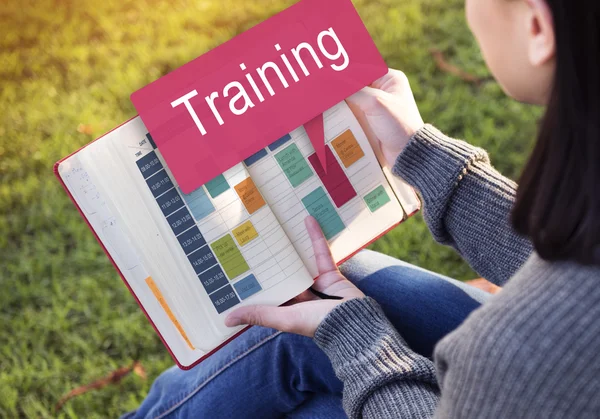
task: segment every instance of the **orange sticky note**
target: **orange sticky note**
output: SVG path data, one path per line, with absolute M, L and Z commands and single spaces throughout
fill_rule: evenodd
M 251 178 L 247 178 L 234 187 L 238 195 L 249 213 L 252 214 L 265 205 L 265 201 Z
M 331 142 L 332 145 L 338 155 L 346 168 L 348 168 L 365 155 L 363 151 L 353 134 L 351 130 L 347 130 Z
M 252 223 L 249 220 L 234 229 L 231 231 L 238 242 L 240 246 L 243 246 L 257 237 L 258 237 L 258 233 Z
M 147 277 L 145 281 L 150 288 L 162 307 L 165 311 L 169 318 L 180 333 L 190 349 L 194 350 L 195 348 L 189 340 L 185 332 L 168 305 L 161 292 L 154 281 L 151 277 Z

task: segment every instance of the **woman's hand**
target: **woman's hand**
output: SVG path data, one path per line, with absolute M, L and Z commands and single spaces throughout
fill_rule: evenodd
M 348 104 L 359 121 L 368 138 L 375 149 L 380 149 L 389 166 L 393 167 L 397 157 L 407 144 L 413 134 L 425 125 L 421 117 L 407 78 L 403 72 L 396 70 L 390 69 L 386 75 L 374 82 L 371 86 L 363 89 L 346 100 Z
M 338 305 L 350 299 L 364 297 L 363 293 L 340 273 L 333 259 L 327 242 L 317 221 L 312 217 L 306 217 L 305 222 L 313 247 L 319 275 L 313 286 L 315 290 L 328 295 L 341 297 L 341 300 L 320 299 L 308 290 L 301 294 L 286 305 L 281 307 L 261 306 L 248 306 L 237 309 L 227 316 L 225 324 L 230 327 L 246 324 L 257 325 L 274 328 L 283 331 L 313 337 L 318 326 L 329 312 Z

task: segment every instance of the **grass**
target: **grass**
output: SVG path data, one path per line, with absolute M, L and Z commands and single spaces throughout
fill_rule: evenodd
M 291 0 L 174 0 L 169 2 L 120 0 L 87 1 L 75 0 L 4 0 L 0 6 L 0 280 L 0 417 L 54 417 L 53 404 L 65 393 L 139 357 L 150 376 L 146 382 L 131 374 L 116 386 L 81 396 L 67 403 L 59 417 L 114 417 L 140 404 L 154 377 L 173 363 L 86 226 L 52 174 L 53 163 L 135 114 L 128 94 L 292 4 Z M 431 47 L 441 50 L 450 62 L 477 76 L 489 76 L 466 24 L 461 0 L 354 0 L 359 11 L 389 66 L 405 70 L 411 80 L 423 117 L 453 136 L 466 138 L 489 151 L 499 170 L 515 179 L 531 146 L 538 111 L 508 100 L 494 81 L 475 86 L 437 69 L 429 51 Z M 454 251 L 434 243 L 419 215 L 374 244 L 373 248 L 426 268 L 463 280 L 476 276 Z

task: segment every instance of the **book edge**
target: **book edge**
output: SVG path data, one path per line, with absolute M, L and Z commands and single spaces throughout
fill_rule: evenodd
M 183 370 L 190 370 L 214 354 L 243 333 L 250 329 L 253 326 L 248 326 L 235 334 L 207 353 L 195 361 L 188 365 L 183 365 L 175 355 L 150 316 L 125 278 L 122 272 L 117 265 L 93 228 L 77 202 L 69 190 L 61 176 L 59 170 L 60 164 L 69 158 L 82 151 L 91 144 L 101 139 L 139 116 L 137 115 L 124 122 L 87 144 L 56 162 L 53 167 L 53 171 L 58 180 L 70 199 L 76 207 L 79 213 L 85 221 L 97 241 L 115 269 L 116 269 L 123 282 L 148 320 L 166 348 L 176 365 Z M 397 227 L 420 210 L 422 205 L 417 198 L 418 208 L 398 222 L 394 224 L 377 236 L 366 243 L 360 246 L 353 252 L 336 263 L 337 266 L 341 265 L 362 250 L 366 248 Z

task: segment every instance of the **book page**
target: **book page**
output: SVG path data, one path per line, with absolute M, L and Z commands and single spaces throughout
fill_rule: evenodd
M 156 329 L 160 333 L 172 354 L 183 366 L 190 365 L 205 353 L 192 347 L 176 317 L 165 302 L 161 302 L 148 287 L 148 283 L 154 281 L 136 250 L 124 231 L 118 214 L 114 213 L 108 203 L 109 199 L 102 189 L 102 182 L 93 175 L 81 161 L 78 153 L 61 162 L 58 169 L 60 175 L 69 191 L 79 206 L 80 210 L 118 268 L 124 279 L 145 309 L 152 317 Z
M 223 320 L 232 309 L 248 304 L 260 304 L 279 305 L 294 297 L 312 284 L 312 279 L 292 244 L 243 165 L 239 164 L 189 194 L 183 194 L 140 120 L 137 131 L 111 138 L 114 148 L 129 176 L 130 180 L 151 218 L 146 222 L 153 222 L 170 253 L 170 260 L 181 272 L 177 275 L 163 276 L 154 279 L 163 290 L 163 294 L 174 301 L 185 322 L 198 323 L 199 310 L 202 309 L 222 341 L 236 331 L 224 326 Z M 191 325 L 190 340 L 199 345 L 206 339 L 204 330 Z M 140 236 L 138 240 L 145 247 L 144 254 L 151 254 L 149 239 Z M 129 213 L 129 200 L 123 195 L 121 213 Z M 133 225 L 136 221 L 132 219 L 128 225 Z M 134 194 L 130 190 L 125 196 Z
M 322 226 L 329 241 L 336 261 L 343 259 L 403 219 L 405 213 L 380 167 L 367 139 L 345 102 L 324 113 L 327 148 L 327 171 L 321 167 L 303 128 L 298 129 L 189 194 L 183 194 L 139 117 L 126 123 L 61 163 L 58 171 L 79 206 L 180 366 L 189 366 L 240 330 L 224 327 L 223 320 L 230 310 L 245 304 L 263 304 L 278 305 L 294 297 L 310 286 L 316 274 L 313 252 L 303 221 L 308 214 L 315 216 Z
M 309 215 L 315 216 L 331 246 L 334 258 L 338 263 L 404 219 L 405 214 L 388 181 L 360 125 L 344 101 L 324 113 L 324 121 L 327 161 L 327 171 L 323 170 L 303 127 L 295 130 L 244 161 L 248 171 L 296 248 L 313 277 L 317 275 L 312 246 L 304 225 L 304 219 Z
M 381 150 L 380 146 L 377 142 L 369 140 L 370 145 L 378 160 L 382 168 L 383 172 L 396 196 L 400 202 L 407 215 L 410 216 L 421 208 L 421 203 L 414 189 L 399 177 L 393 174 Z

